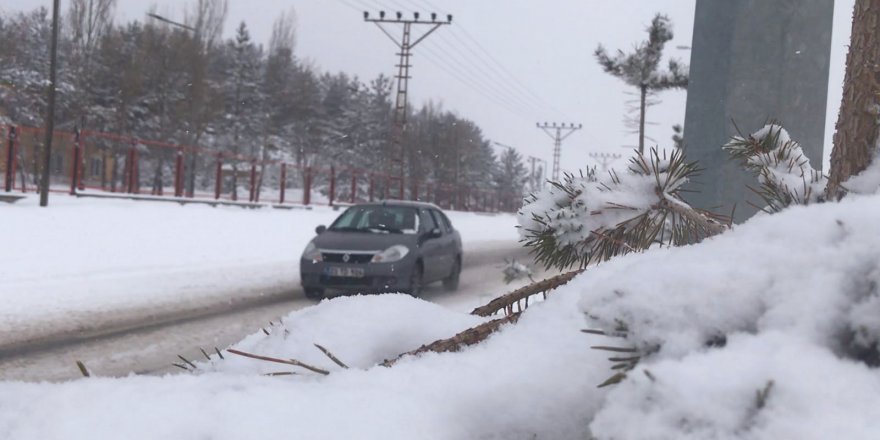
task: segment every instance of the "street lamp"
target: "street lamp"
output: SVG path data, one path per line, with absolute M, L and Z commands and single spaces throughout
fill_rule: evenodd
M 147 13 L 146 15 L 151 18 L 167 23 L 172 25 L 192 32 L 198 31 L 192 27 L 166 18 L 157 14 L 153 13 Z

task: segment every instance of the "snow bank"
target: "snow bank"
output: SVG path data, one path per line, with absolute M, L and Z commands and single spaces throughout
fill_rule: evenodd
M 267 329 L 272 331 L 268 336 L 261 332 L 253 335 L 233 346 L 238 350 L 284 359 L 292 358 L 329 371 L 342 370 L 317 349 L 314 344 L 318 344 L 326 348 L 351 368 L 366 369 L 432 341 L 443 339 L 483 322 L 483 318 L 454 312 L 426 301 L 415 301 L 407 295 L 372 295 L 368 296 L 340 297 L 324 301 L 318 305 L 291 313 L 275 326 Z M 247 374 L 258 372 L 262 374 L 285 370 L 284 365 L 256 361 L 238 356 L 228 356 L 225 361 L 200 364 L 200 370 Z M 430 320 L 431 325 L 425 325 L 424 320 Z
M 112 379 L 85 379 L 59 384 L 0 383 L 0 438 L 17 440 L 65 438 L 118 439 L 210 438 L 215 440 L 253 438 L 364 439 L 478 439 L 584 438 L 589 415 L 596 410 L 596 403 L 585 399 L 605 372 L 584 367 L 599 363 L 602 358 L 588 347 L 580 330 L 584 318 L 577 308 L 577 295 L 564 293 L 532 307 L 520 322 L 479 345 L 458 353 L 434 354 L 405 359 L 392 368 L 374 366 L 377 361 L 414 348 L 439 336 L 447 337 L 481 320 L 401 295 L 337 298 L 289 315 L 269 336 L 259 333 L 241 342 L 236 348 L 281 356 L 294 356 L 333 371 L 328 377 L 309 373 L 295 376 L 265 377 L 256 373 L 286 370 L 285 366 L 226 355 L 226 360 L 200 364 L 204 374 Z M 341 370 L 314 348 L 313 342 L 320 342 L 353 368 Z
M 617 344 L 637 347 L 645 356 L 627 382 L 611 391 L 608 401 L 592 423 L 593 435 L 601 439 L 711 438 L 716 439 L 817 439 L 834 438 L 877 438 L 879 434 L 880 374 L 866 366 L 878 364 L 877 345 L 880 340 L 880 223 L 880 198 L 875 196 L 810 207 L 793 207 L 778 215 L 758 217 L 726 234 L 695 246 L 655 251 L 612 261 L 573 281 L 569 289 L 582 293 L 581 308 L 590 318 L 590 327 L 608 329 L 626 328 L 628 337 Z M 772 381 L 765 404 L 758 404 L 755 394 Z M 626 424 L 626 420 L 642 420 L 638 425 Z

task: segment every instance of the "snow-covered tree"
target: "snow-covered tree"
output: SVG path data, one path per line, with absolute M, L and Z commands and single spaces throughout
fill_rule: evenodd
M 688 84 L 687 66 L 674 59 L 669 60 L 667 71 L 661 71 L 659 67 L 665 44 L 673 39 L 672 25 L 668 17 L 658 13 L 653 19 L 647 30 L 649 39 L 638 44 L 635 48 L 634 52 L 627 54 L 619 50 L 612 57 L 601 44 L 595 50 L 594 55 L 604 71 L 622 80 L 628 85 L 638 89 L 640 98 L 639 115 L 639 152 L 644 154 L 645 136 L 645 121 L 648 95 L 652 93 L 673 88 L 686 88 Z
M 514 210 L 518 208 L 524 194 L 526 185 L 529 179 L 529 172 L 522 160 L 521 154 L 514 149 L 508 148 L 500 155 L 499 164 L 495 172 L 494 179 L 495 186 L 497 190 L 502 197 L 502 209 L 507 210 Z
M 233 156 L 231 189 L 233 199 L 237 199 L 239 162 L 236 157 L 243 155 L 254 157 L 260 151 L 262 135 L 269 122 L 269 118 L 264 109 L 264 97 L 261 87 L 261 82 L 264 77 L 262 70 L 262 52 L 252 41 L 246 24 L 242 21 L 237 28 L 235 37 L 226 43 L 223 52 L 221 70 L 227 72 L 225 81 L 220 85 L 225 102 L 224 111 L 224 122 L 217 124 L 217 132 L 221 134 L 220 141 L 225 143 Z

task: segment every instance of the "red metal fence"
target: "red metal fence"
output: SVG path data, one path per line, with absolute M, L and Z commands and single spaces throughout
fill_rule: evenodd
M 335 205 L 395 198 L 431 202 L 447 209 L 488 212 L 515 211 L 521 206 L 521 196 L 492 189 L 479 189 L 468 186 L 414 179 L 409 179 L 402 186 L 399 179 L 386 173 L 343 166 L 318 167 L 295 164 L 283 161 L 210 150 L 200 147 L 148 140 L 114 134 L 82 130 L 73 132 L 55 131 L 50 171 L 51 191 L 77 193 L 100 192 L 194 199 L 203 199 L 309 205 Z M 5 191 L 35 192 L 42 161 L 40 153 L 44 139 L 44 129 L 0 124 L 0 135 L 4 139 L 0 163 Z

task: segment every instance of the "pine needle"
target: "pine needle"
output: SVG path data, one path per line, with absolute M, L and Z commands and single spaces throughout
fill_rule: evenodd
M 84 377 L 91 377 L 90 373 L 82 361 L 78 360 L 76 360 L 76 364 L 79 369 L 81 373 Z
M 329 371 L 303 363 L 294 359 L 285 360 L 266 356 L 257 355 L 233 349 L 227 349 L 227 352 L 241 356 L 264 361 L 279 363 L 296 366 L 324 375 L 330 375 Z
M 268 373 L 262 375 L 264 376 L 283 376 L 298 375 L 298 373 L 292 372 L 274 372 L 272 373 Z
M 624 380 L 627 376 L 626 373 L 620 372 L 615 374 L 599 385 L 598 384 L 597 388 L 601 388 L 617 384 Z
M 183 361 L 194 369 L 197 369 L 197 366 L 192 362 L 185 358 L 181 355 L 178 354 L 177 357 Z
M 332 361 L 339 366 L 345 369 L 350 368 L 346 364 L 342 362 L 328 350 L 324 347 L 316 343 L 313 345 L 316 347 L 325 355 Z
M 635 348 L 612 347 L 608 346 L 592 346 L 591 349 L 610 351 L 614 352 L 629 353 L 635 353 L 639 351 Z

